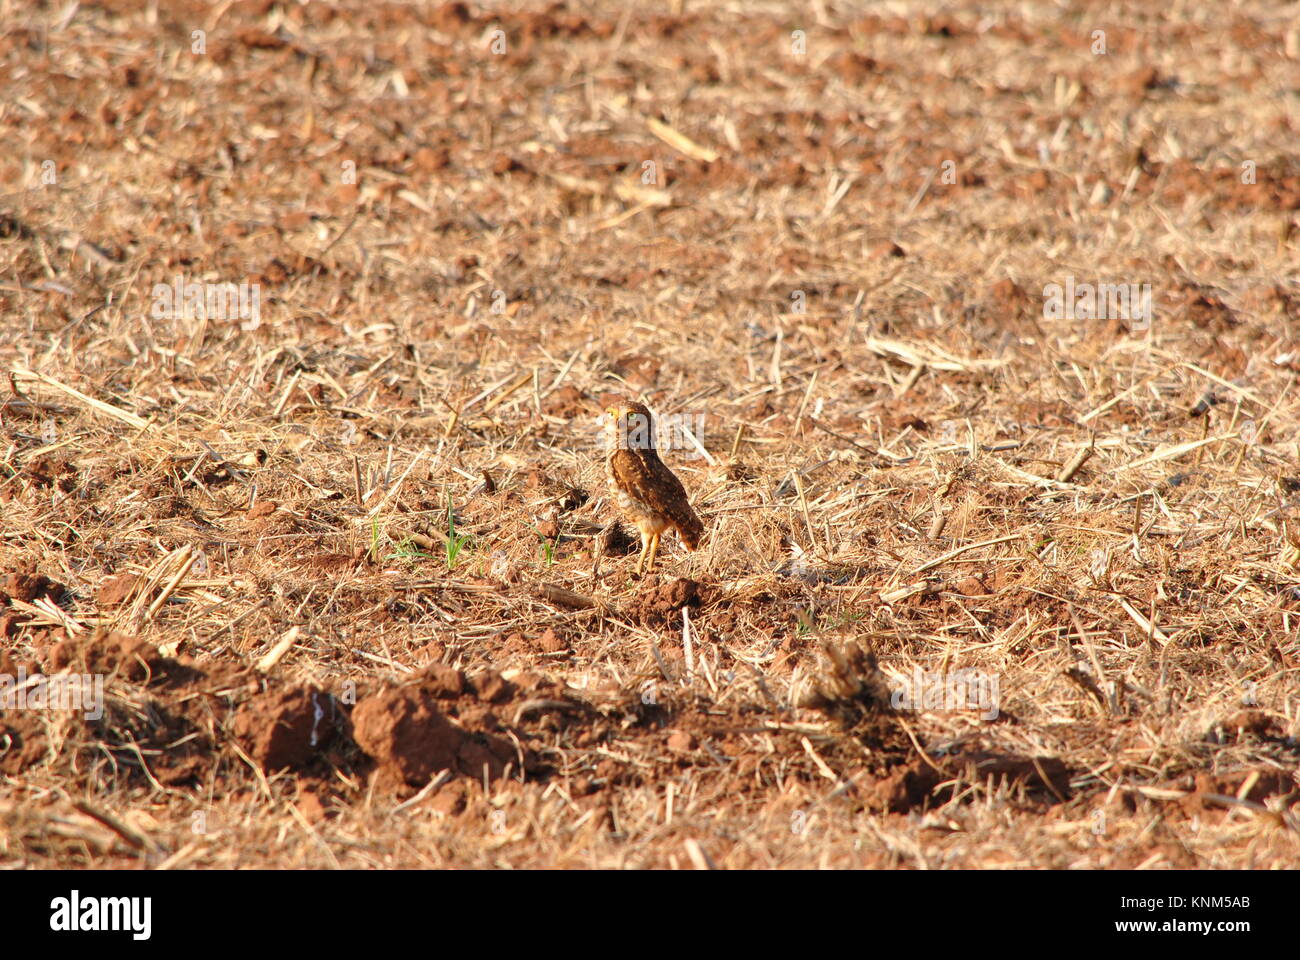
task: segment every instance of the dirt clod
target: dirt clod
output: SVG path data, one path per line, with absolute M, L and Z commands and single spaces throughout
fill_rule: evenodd
M 437 772 L 445 769 L 482 775 L 473 762 L 479 758 L 471 735 L 451 723 L 438 705 L 438 701 L 421 688 L 411 687 L 387 691 L 362 700 L 353 713 L 354 737 L 359 746 L 377 762 L 376 777 L 379 784 L 390 789 L 399 789 L 403 786 L 423 786 Z
M 335 726 L 335 707 L 330 696 L 317 688 L 302 686 L 280 691 L 271 691 L 253 698 L 237 712 L 234 723 L 234 733 L 245 746 L 250 756 L 268 771 L 304 767 L 318 756 L 324 743 L 332 736 Z

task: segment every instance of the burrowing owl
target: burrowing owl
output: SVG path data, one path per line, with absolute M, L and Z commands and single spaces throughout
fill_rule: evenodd
M 688 549 L 695 550 L 703 534 L 703 525 L 691 506 L 682 483 L 660 459 L 655 446 L 654 427 L 649 410 L 642 404 L 621 398 L 606 409 L 604 423 L 607 474 L 612 495 L 617 505 L 641 533 L 642 547 L 636 570 L 639 576 L 649 557 L 648 568 L 653 568 L 661 534 L 670 527 L 675 528 Z

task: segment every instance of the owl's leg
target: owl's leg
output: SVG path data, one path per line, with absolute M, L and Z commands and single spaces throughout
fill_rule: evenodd
M 650 542 L 649 559 L 648 567 L 652 573 L 654 566 L 661 535 L 660 533 L 656 533 L 651 536 Z
M 642 574 L 648 550 L 651 543 L 651 535 L 642 529 L 641 533 L 642 547 L 638 560 L 636 571 L 638 577 Z

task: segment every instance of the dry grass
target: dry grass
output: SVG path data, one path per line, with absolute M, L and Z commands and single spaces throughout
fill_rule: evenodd
M 504 7 L 86 2 L 77 9 L 0 1 L 0 202 L 0 369 L 11 371 L 0 422 L 0 668 L 108 673 L 106 717 L 0 711 L 0 861 L 10 865 L 323 866 L 802 867 L 1272 867 L 1298 857 L 1300 371 L 1294 17 L 1266 2 L 1165 12 L 1142 3 L 886 5 L 693 4 L 652 14 L 630 4 Z M 655 576 L 637 583 L 605 493 L 596 414 L 607 391 L 641 395 L 658 414 L 703 415 L 705 458 L 667 451 L 710 531 L 696 555 L 666 539 Z M 1152 323 L 1047 317 L 1042 289 L 1067 280 L 1152 284 Z M 260 284 L 261 324 L 152 315 L 154 284 L 185 280 Z M 971 709 L 894 711 L 884 696 L 915 672 L 972 669 L 998 681 L 998 718 Z

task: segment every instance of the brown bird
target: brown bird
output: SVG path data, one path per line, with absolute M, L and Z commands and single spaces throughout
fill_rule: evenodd
M 641 533 L 642 547 L 636 570 L 639 576 L 649 557 L 648 568 L 653 569 L 661 534 L 670 527 L 675 528 L 688 550 L 696 549 L 704 532 L 702 523 L 691 506 L 682 483 L 660 459 L 655 446 L 654 426 L 649 410 L 639 402 L 620 399 L 605 410 L 604 431 L 607 455 L 606 466 L 611 492 L 617 505 Z

